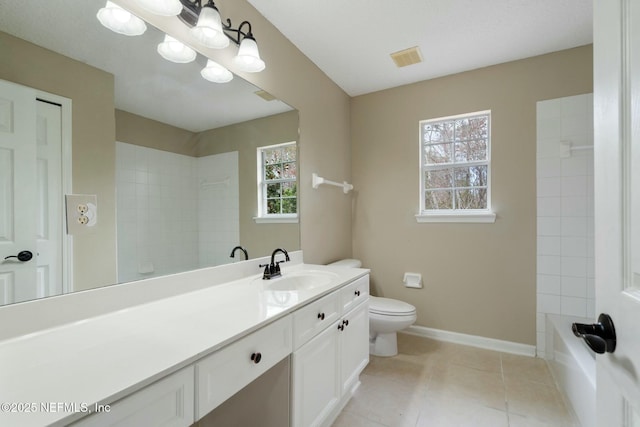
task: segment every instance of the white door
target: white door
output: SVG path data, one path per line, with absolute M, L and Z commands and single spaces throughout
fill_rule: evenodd
M 37 252 L 36 237 L 36 200 L 35 196 L 36 182 L 36 127 L 36 91 L 0 80 L 0 304 L 7 304 L 27 299 L 36 292 L 36 262 L 35 257 L 30 260 L 21 261 L 17 258 L 7 258 L 29 250 L 34 256 Z
M 609 314 L 614 322 L 617 338 L 615 352 L 597 355 L 597 396 L 598 426 L 640 427 L 640 0 L 598 0 L 594 2 L 594 121 L 596 277 L 596 308 L 598 312 Z
M 61 165 L 62 149 L 61 106 L 35 100 L 38 93 L 33 89 L 0 80 L 0 305 L 19 302 L 61 293 L 63 287 L 62 274 L 62 208 Z
M 62 171 L 62 114 L 61 105 L 39 100 L 36 104 L 37 177 L 36 190 L 37 205 L 36 212 L 37 266 L 36 298 L 61 294 L 63 290 L 62 260 L 63 218 Z

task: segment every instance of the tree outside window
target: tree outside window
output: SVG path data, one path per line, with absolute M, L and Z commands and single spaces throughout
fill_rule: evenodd
M 260 211 L 260 216 L 291 216 L 297 214 L 297 151 L 296 142 L 258 148 L 258 157 L 260 169 L 259 197 Z
M 467 211 L 472 210 L 485 211 L 490 209 L 490 111 L 422 121 L 420 122 L 422 187 L 421 196 L 421 212 L 425 214 L 436 211 Z

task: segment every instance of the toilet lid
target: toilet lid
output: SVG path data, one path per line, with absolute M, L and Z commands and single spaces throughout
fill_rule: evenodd
M 415 314 L 415 307 L 405 302 L 389 298 L 375 297 L 370 297 L 369 304 L 369 313 L 392 315 L 400 315 Z

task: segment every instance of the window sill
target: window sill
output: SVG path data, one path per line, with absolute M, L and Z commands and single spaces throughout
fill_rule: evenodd
M 449 213 L 423 213 L 415 215 L 416 219 L 418 223 L 495 223 L 496 215 L 494 212 L 453 212 Z
M 268 223 L 274 224 L 295 223 L 299 223 L 298 215 L 283 215 L 281 216 L 276 215 L 272 216 L 255 217 L 253 218 L 256 224 L 270 224 Z

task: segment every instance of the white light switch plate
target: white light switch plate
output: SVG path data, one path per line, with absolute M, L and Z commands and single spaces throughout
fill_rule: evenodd
M 97 195 L 74 195 L 65 195 L 66 201 L 67 233 L 73 235 L 85 233 L 91 230 L 97 223 Z

